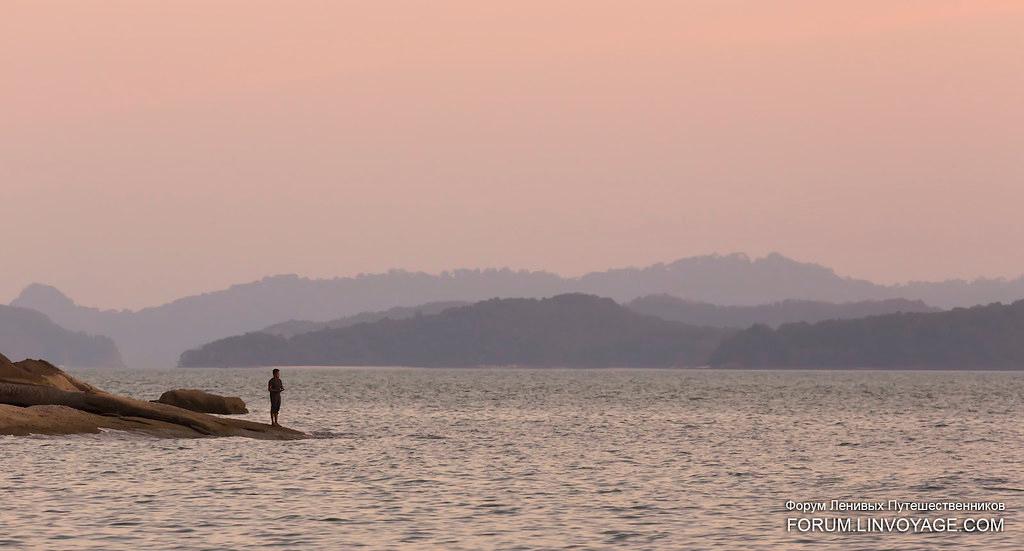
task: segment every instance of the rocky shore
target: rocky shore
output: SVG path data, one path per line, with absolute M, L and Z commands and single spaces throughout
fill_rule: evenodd
M 46 434 L 50 435 L 96 433 L 106 430 L 117 430 L 137 432 L 163 438 L 187 438 L 235 436 L 269 440 L 291 440 L 307 438 L 305 433 L 286 428 L 244 420 L 225 418 L 189 410 L 167 404 L 143 401 L 108 393 L 77 380 L 50 363 L 40 360 L 26 360 L 15 363 L 0 354 L 0 435 Z

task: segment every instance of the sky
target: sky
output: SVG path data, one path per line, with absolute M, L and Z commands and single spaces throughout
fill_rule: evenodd
M 1024 274 L 1024 2 L 997 0 L 816 0 L 448 1 L 5 0 L 0 10 L 0 301 L 8 301 L 30 282 L 52 283 L 83 305 L 132 309 L 283 272 L 327 278 L 400 268 L 433 272 L 462 267 L 543 269 L 567 275 L 717 252 L 779 253 L 880 282 Z

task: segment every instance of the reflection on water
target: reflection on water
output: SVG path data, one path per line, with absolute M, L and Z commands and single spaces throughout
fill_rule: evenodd
M 1022 548 L 1024 532 L 1016 520 L 1024 503 L 1023 429 L 1024 373 L 800 372 L 347 369 L 287 368 L 282 422 L 320 437 L 300 442 L 268 442 L 240 439 L 160 440 L 122 434 L 0 439 L 1 547 L 71 549 L 316 547 L 335 548 L 649 548 L 768 549 L 807 543 L 830 549 Z M 1006 532 L 999 534 L 790 534 L 784 530 L 787 500 L 992 500 L 1006 502 Z M 152 400 L 170 388 L 193 387 L 245 398 L 255 419 L 266 421 L 269 407 L 264 393 L 269 370 L 76 371 L 76 375 L 104 389 Z

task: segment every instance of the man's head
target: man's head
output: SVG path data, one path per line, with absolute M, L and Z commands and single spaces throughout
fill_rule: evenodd
M 276 368 L 272 370 L 272 374 L 275 378 L 279 377 L 280 373 L 280 369 L 276 369 Z

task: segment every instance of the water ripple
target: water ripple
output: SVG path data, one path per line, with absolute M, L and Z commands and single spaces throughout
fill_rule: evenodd
M 772 549 L 808 545 L 823 549 L 1022 548 L 1016 518 L 1024 502 L 1024 424 L 1024 373 L 753 372 L 626 370 L 462 370 L 286 368 L 288 390 L 281 421 L 317 437 L 297 442 L 267 442 L 244 439 L 158 440 L 122 432 L 66 437 L 0 438 L 1 547 L 20 549 L 254 549 L 272 546 L 291 548 L 600 549 Z M 944 500 L 955 499 L 1005 501 L 1007 533 L 975 536 L 955 535 L 798 535 L 784 532 L 785 500 Z M 194 387 L 245 398 L 255 420 L 267 420 L 264 372 L 235 369 L 146 371 L 77 370 L 75 375 L 111 391 L 150 400 L 169 388 Z

